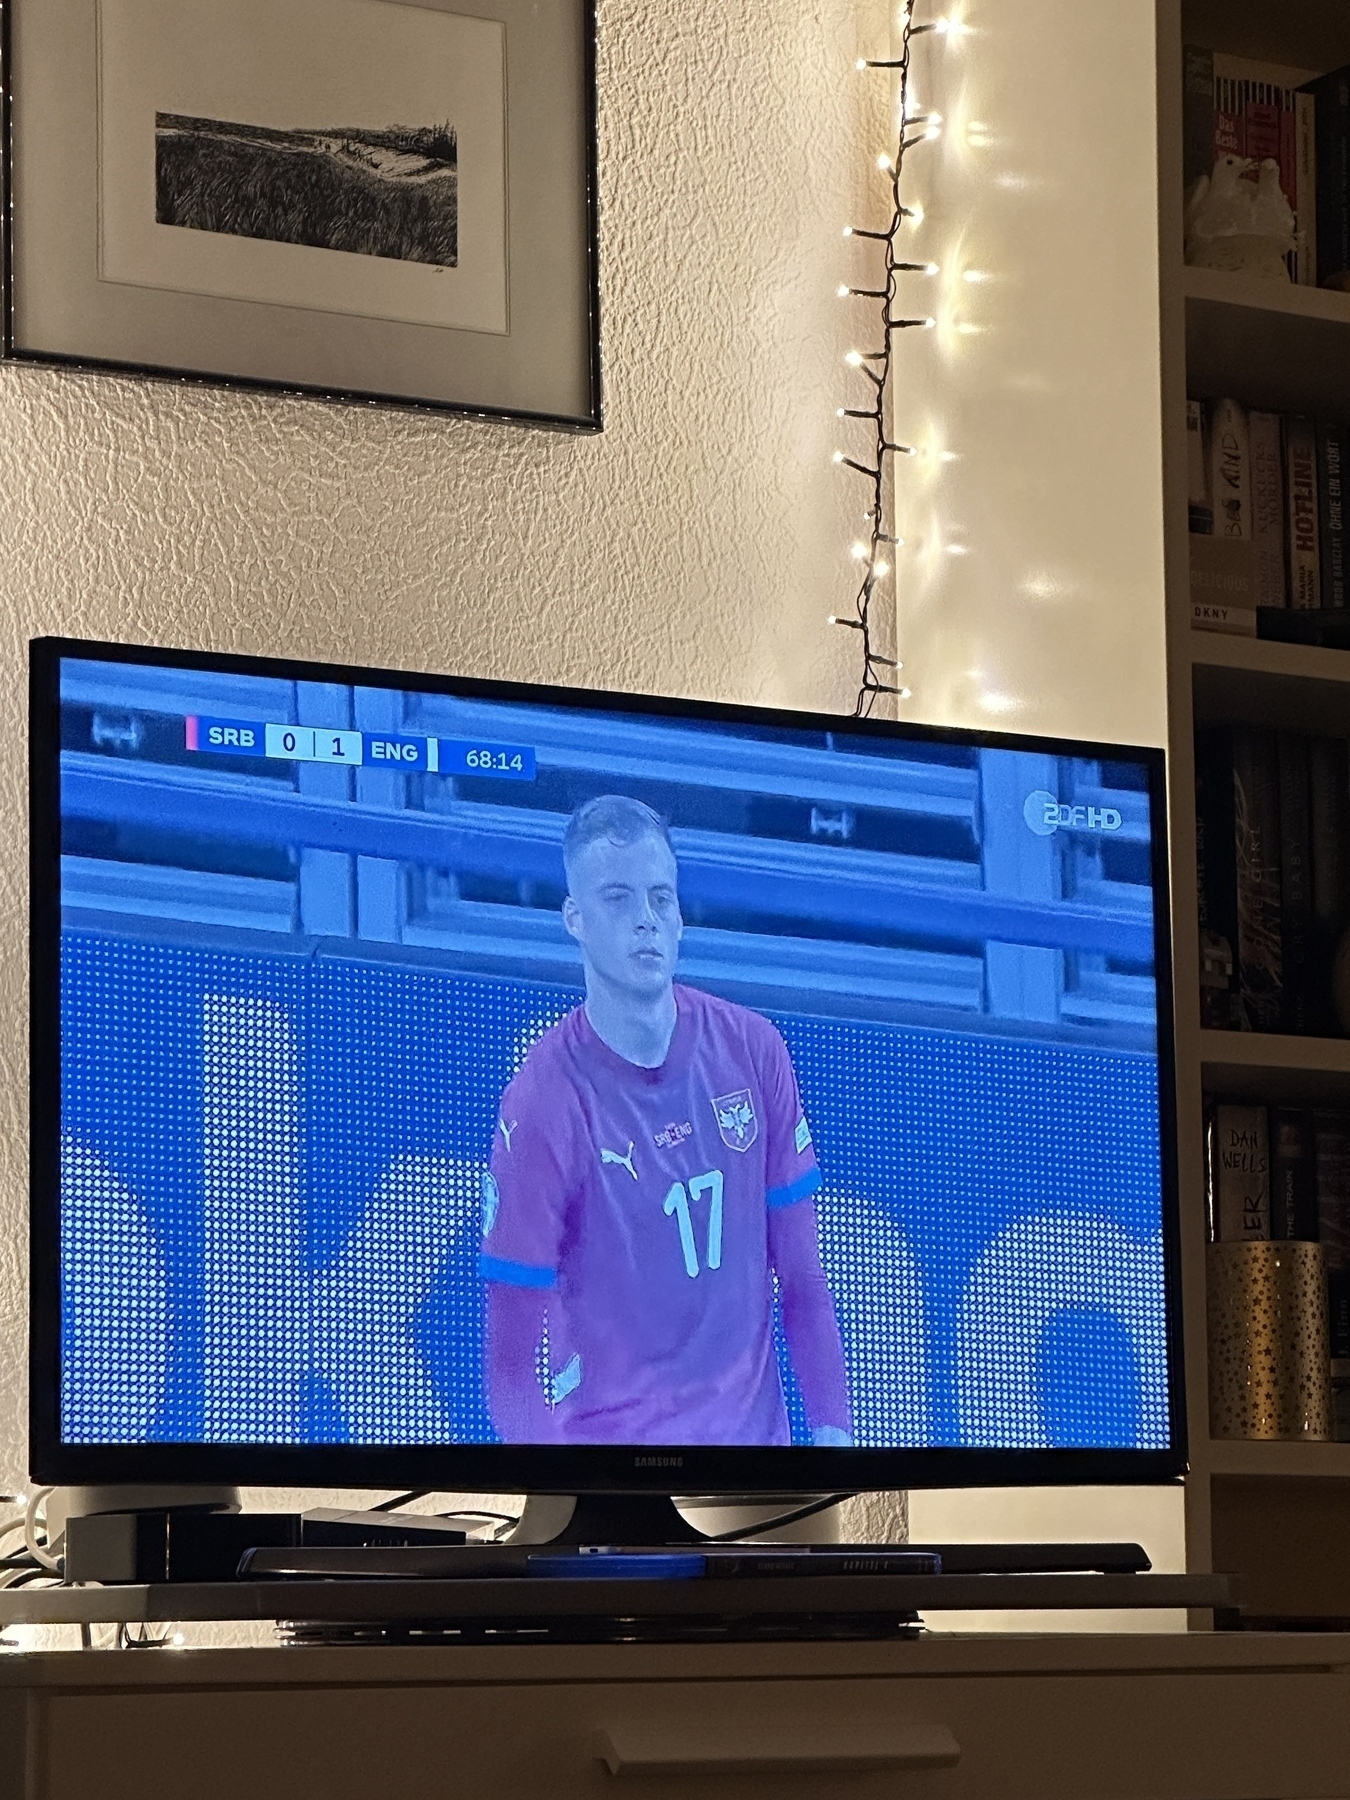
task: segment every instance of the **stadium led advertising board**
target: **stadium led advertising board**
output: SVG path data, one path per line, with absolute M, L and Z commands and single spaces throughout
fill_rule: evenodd
M 1169 1477 L 1184 1465 L 1176 1310 L 1162 757 L 1145 750 L 250 659 L 42 641 L 33 658 L 33 1470 L 41 1479 L 286 1481 L 463 1488 L 750 1490 Z

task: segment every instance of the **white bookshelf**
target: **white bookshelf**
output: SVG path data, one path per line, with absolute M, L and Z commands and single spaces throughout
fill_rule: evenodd
M 1254 315 L 1273 335 L 1290 328 L 1293 321 L 1310 321 L 1335 324 L 1350 324 L 1350 294 L 1274 281 L 1256 280 L 1227 272 L 1188 266 L 1183 270 L 1183 289 L 1188 305 L 1213 306 Z
M 1229 1440 L 1209 1440 L 1206 1452 L 1210 1473 L 1223 1476 L 1350 1480 L 1350 1443 L 1329 1443 L 1245 1442 Z
M 1191 634 L 1191 660 L 1194 667 L 1242 671 L 1266 677 L 1282 677 L 1305 683 L 1333 683 L 1350 684 L 1350 652 L 1192 629 Z M 1343 706 L 1350 706 L 1350 694 L 1341 694 L 1338 699 Z
M 1257 281 L 1185 266 L 1182 253 L 1182 49 L 1188 43 L 1319 71 L 1350 62 L 1350 7 L 1338 0 L 1158 0 L 1160 267 L 1168 684 L 1183 1296 L 1192 1469 L 1187 1481 L 1187 1557 L 1192 1569 L 1222 1568 L 1241 1575 L 1257 1612 L 1350 1616 L 1350 1565 L 1340 1546 L 1350 1539 L 1350 1444 L 1215 1441 L 1209 1438 L 1202 1109 L 1204 1095 L 1350 1106 L 1350 1041 L 1200 1030 L 1195 895 L 1194 729 L 1198 723 L 1239 722 L 1350 737 L 1350 653 L 1192 630 L 1189 603 L 1185 406 L 1186 397 L 1230 395 L 1253 406 L 1350 418 L 1350 295 Z

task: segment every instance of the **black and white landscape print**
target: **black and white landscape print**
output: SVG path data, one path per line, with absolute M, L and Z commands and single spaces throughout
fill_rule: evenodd
M 456 130 L 449 124 L 380 128 L 276 129 L 218 119 L 156 112 L 155 218 L 160 225 L 309 246 L 445 268 L 458 267 L 458 166 Z

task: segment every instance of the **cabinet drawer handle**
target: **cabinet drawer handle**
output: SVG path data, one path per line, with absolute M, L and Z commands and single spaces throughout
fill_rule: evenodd
M 647 1775 L 830 1771 L 923 1770 L 955 1766 L 960 1757 L 960 1746 L 945 1724 L 880 1720 L 862 1730 L 778 1721 L 773 1723 L 711 1724 L 692 1718 L 684 1722 L 670 1720 L 632 1721 L 597 1728 L 592 1739 L 593 1754 L 614 1775 Z

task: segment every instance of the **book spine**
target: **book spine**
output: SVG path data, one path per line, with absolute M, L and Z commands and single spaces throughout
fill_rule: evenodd
M 1310 1111 L 1296 1108 L 1272 1109 L 1269 1122 L 1271 1212 L 1270 1236 L 1276 1240 L 1317 1241 L 1319 1234 L 1318 1199 L 1315 1157 L 1313 1116 Z
M 1232 78 L 1216 74 L 1214 85 L 1214 105 L 1211 161 L 1215 162 L 1225 155 L 1245 157 L 1245 123 L 1243 109 L 1238 92 L 1238 82 Z
M 1257 613 L 1254 608 L 1229 605 L 1196 600 L 1192 602 L 1191 622 L 1192 628 L 1253 637 L 1258 635 Z
M 1297 126 L 1294 95 L 1287 90 L 1281 93 L 1280 103 L 1278 160 L 1280 171 L 1281 188 L 1294 216 L 1294 245 L 1285 258 L 1291 283 L 1298 284 L 1302 278 L 1300 262 L 1300 240 L 1298 228 L 1298 169 Z
M 1284 732 L 1278 739 L 1281 888 L 1282 978 L 1281 1031 L 1292 1034 L 1307 1034 L 1312 1028 L 1309 988 L 1313 931 L 1308 742 L 1300 735 Z
M 1188 197 L 1198 179 L 1211 173 L 1214 157 L 1214 56 L 1213 51 L 1188 45 L 1184 51 L 1183 74 L 1183 172 L 1185 191 Z
M 1213 402 L 1210 415 L 1210 489 L 1214 514 L 1215 535 L 1241 539 L 1251 538 L 1251 476 L 1248 425 L 1245 409 L 1233 399 L 1220 399 Z
M 1328 1278 L 1332 1359 L 1350 1358 L 1350 1113 L 1318 1110 L 1314 1115 L 1314 1130 L 1318 1226 Z
M 1316 228 L 1317 232 L 1317 277 L 1319 286 L 1345 288 L 1350 282 L 1350 70 L 1338 70 L 1309 85 L 1308 90 L 1314 100 L 1317 184 Z
M 1287 605 L 1285 535 L 1285 494 L 1281 419 L 1273 413 L 1254 411 L 1249 414 L 1248 425 L 1251 472 L 1251 515 L 1252 537 L 1255 548 L 1255 594 L 1257 606 L 1281 607 Z
M 1332 976 L 1341 942 L 1350 921 L 1350 764 L 1344 739 L 1316 738 L 1309 743 L 1309 790 L 1312 915 L 1309 997 L 1312 1030 L 1328 1035 L 1339 1034 L 1332 990 Z
M 1226 726 L 1204 727 L 1196 733 L 1195 765 L 1196 769 L 1197 890 L 1200 965 L 1200 1008 L 1202 1028 L 1225 1030 L 1238 1026 L 1236 975 L 1237 918 L 1231 732 Z
M 1282 190 L 1289 205 L 1297 216 L 1298 197 L 1297 124 L 1294 95 L 1285 92 L 1281 97 L 1279 116 L 1279 145 L 1278 158 Z
M 1233 732 L 1234 841 L 1236 869 L 1238 1014 L 1242 1029 L 1272 1032 L 1278 1028 L 1283 1001 L 1279 841 L 1279 781 L 1275 739 L 1270 734 L 1241 727 Z
M 1187 400 L 1188 504 L 1189 529 L 1192 534 L 1212 535 L 1214 524 L 1213 510 L 1210 500 L 1205 432 L 1204 403 L 1198 400 Z
M 1242 84 L 1245 155 L 1259 163 L 1266 160 L 1280 162 L 1281 140 L 1281 107 L 1270 96 L 1277 92 L 1268 85 L 1248 81 Z
M 1294 96 L 1294 120 L 1297 181 L 1297 197 L 1294 203 L 1297 217 L 1297 277 L 1300 284 L 1316 286 L 1317 282 L 1317 201 L 1315 103 L 1311 94 L 1301 92 Z
M 1346 554 L 1344 492 L 1345 430 L 1340 425 L 1324 422 L 1318 426 L 1318 520 L 1321 563 L 1321 602 L 1323 607 L 1343 608 L 1346 604 Z
M 1211 1157 L 1210 1184 L 1213 1198 L 1211 1213 L 1215 1237 L 1221 1242 L 1264 1241 L 1271 1236 L 1270 1181 L 1267 1110 L 1260 1106 L 1220 1104 L 1215 1107 L 1209 1139 Z
M 1316 435 L 1312 421 L 1301 415 L 1285 420 L 1285 465 L 1287 473 L 1289 578 L 1288 582 L 1289 604 L 1296 608 L 1317 608 L 1321 606 Z

